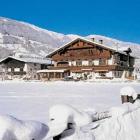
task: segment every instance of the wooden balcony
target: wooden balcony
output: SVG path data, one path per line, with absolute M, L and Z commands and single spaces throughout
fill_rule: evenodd
M 111 71 L 118 70 L 119 71 L 126 70 L 130 69 L 128 70 L 132 69 L 133 71 L 133 67 L 125 67 L 117 65 L 101 65 L 95 66 L 96 65 L 92 66 L 62 66 L 52 67 L 49 69 L 67 69 L 71 71 L 72 72 L 76 72 L 91 71 L 97 72 L 104 71 Z

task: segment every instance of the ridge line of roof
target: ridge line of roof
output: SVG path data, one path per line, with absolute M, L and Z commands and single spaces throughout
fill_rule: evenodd
M 43 61 L 42 64 L 48 63 L 51 64 L 51 60 L 46 58 L 47 59 L 41 58 L 43 59 L 30 58 L 26 57 L 28 58 L 22 58 L 13 56 L 10 56 L 6 57 L 0 60 L 0 63 L 5 60 L 9 58 L 11 58 L 22 62 L 29 63 L 36 63 L 41 64 L 41 61 Z M 37 60 L 35 61 L 32 60 Z M 29 62 L 29 60 L 30 60 L 30 61 Z

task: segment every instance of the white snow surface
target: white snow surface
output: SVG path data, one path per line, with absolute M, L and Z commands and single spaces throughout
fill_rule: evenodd
M 22 121 L 15 118 L 11 116 L 5 115 L 0 115 L 0 140 L 42 140 L 47 134 L 49 130 L 48 126 L 39 122 L 33 121 Z
M 113 109 L 112 117 L 103 122 L 97 129 L 95 129 L 93 133 L 94 133 L 95 140 L 107 140 L 105 139 L 112 140 L 139 140 L 140 138 L 140 116 L 139 118 L 140 112 L 140 101 L 138 101 L 133 104 L 127 103 L 129 104 L 125 104 L 120 107 L 116 108 Z
M 87 126 L 80 126 L 80 128 L 76 128 L 73 133 L 73 130 L 69 131 L 64 134 L 63 140 L 107 140 L 105 139 L 112 140 L 140 140 L 140 117 L 139 119 L 140 111 L 140 104 L 138 100 L 133 105 L 128 103 L 121 105 L 120 89 L 126 87 L 131 87 L 135 89 L 136 93 L 139 93 L 140 89 L 139 83 L 134 82 L 130 83 L 126 83 L 122 82 L 123 83 L 109 82 L 103 83 L 97 82 L 99 83 L 91 82 L 44 82 L 46 83 L 38 82 L 8 81 L 6 82 L 0 82 L 0 114 L 8 114 L 13 116 L 22 120 L 35 120 L 43 123 L 48 124 L 49 108 L 57 104 L 68 104 L 81 111 L 90 110 L 94 110 L 94 112 L 102 112 L 107 110 L 111 112 L 112 117 L 99 121 L 94 122 L 86 125 Z M 14 120 L 18 123 L 18 119 Z M 9 138 L 5 140 L 10 140 Z

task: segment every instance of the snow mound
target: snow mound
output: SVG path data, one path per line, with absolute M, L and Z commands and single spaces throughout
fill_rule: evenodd
M 74 132 L 73 129 L 68 129 L 62 133 L 62 137 L 61 140 L 139 140 L 140 138 L 140 115 L 140 100 L 136 100 L 134 104 L 128 103 L 124 104 L 119 107 L 114 107 L 110 109 L 110 115 L 111 113 L 112 117 L 106 119 L 101 121 L 102 120 L 95 122 L 91 122 L 86 125 L 82 125 L 79 127 L 76 126 Z M 62 108 L 63 115 L 65 116 L 65 112 Z M 55 113 L 58 115 L 58 109 Z M 65 109 L 67 110 L 68 108 L 66 107 Z
M 133 100 L 136 100 L 138 95 L 138 93 L 134 90 L 135 89 L 129 86 L 125 86 L 127 87 L 123 87 L 120 91 L 120 94 L 123 95 L 132 96 Z
M 50 130 L 48 136 L 49 137 L 51 137 L 56 136 L 60 134 L 65 130 L 67 129 L 68 125 L 68 124 L 72 124 L 73 126 L 71 127 L 75 127 L 75 126 L 79 128 L 80 127 L 90 124 L 92 122 L 92 118 L 88 113 L 80 111 L 69 105 L 63 104 L 60 104 L 56 105 L 51 108 L 50 107 L 49 115 L 49 119 L 50 121 L 49 126 Z
M 104 122 L 96 129 L 94 131 L 95 140 L 107 140 L 105 139 L 112 140 L 139 140 L 140 138 L 140 116 L 140 101 L 138 100 L 133 104 L 129 104 L 131 103 L 124 104 L 120 107 L 116 108 L 112 108 L 112 118 L 109 119 Z
M 0 115 L 0 140 L 41 140 L 45 137 L 49 130 L 47 126 L 47 125 L 44 124 L 39 122 L 33 121 L 22 121 L 15 118 L 11 116 L 7 115 Z

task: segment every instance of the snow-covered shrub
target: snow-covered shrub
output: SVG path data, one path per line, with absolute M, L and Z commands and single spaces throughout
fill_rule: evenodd
M 49 130 L 48 126 L 42 123 L 35 121 L 22 121 L 15 118 L 11 116 L 7 115 L 0 115 L 0 140 L 42 140 L 47 134 Z
M 122 96 L 125 95 L 130 97 L 130 96 L 134 99 L 132 100 L 136 100 L 138 96 L 138 93 L 135 92 L 137 91 L 133 90 L 135 89 L 129 86 L 125 86 L 127 87 L 123 87 L 120 91 L 120 93 Z
M 50 130 L 48 134 L 48 137 L 52 137 L 56 136 L 60 134 L 65 130 L 67 129 L 69 124 L 71 124 L 71 129 L 74 129 L 79 128 L 88 124 L 92 122 L 92 118 L 88 113 L 84 112 L 82 112 L 76 109 L 69 105 L 64 104 L 58 105 L 56 105 L 51 108 L 50 107 L 49 116 L 50 121 L 49 126 Z

